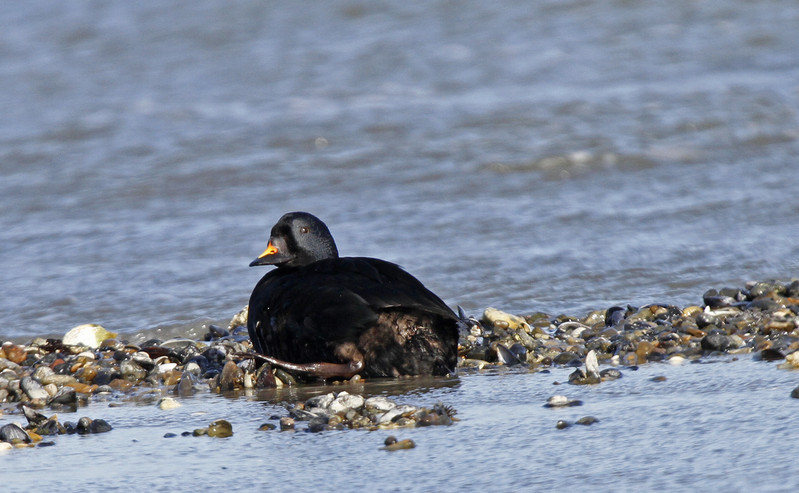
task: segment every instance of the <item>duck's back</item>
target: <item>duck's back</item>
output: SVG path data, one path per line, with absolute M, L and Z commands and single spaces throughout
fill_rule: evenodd
M 277 269 L 264 276 L 256 286 L 251 296 L 248 327 L 256 352 L 294 363 L 333 362 L 342 360 L 342 348 L 352 344 L 363 354 L 365 366 L 363 374 L 371 376 L 396 376 L 402 374 L 443 374 L 454 369 L 457 358 L 458 319 L 449 307 L 418 280 L 395 264 L 377 259 L 358 257 L 345 257 L 320 260 L 302 267 Z

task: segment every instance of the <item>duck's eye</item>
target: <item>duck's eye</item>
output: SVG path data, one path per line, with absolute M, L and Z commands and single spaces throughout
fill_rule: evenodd
M 309 233 L 310 229 L 307 227 L 301 227 L 300 229 L 300 233 L 306 234 Z

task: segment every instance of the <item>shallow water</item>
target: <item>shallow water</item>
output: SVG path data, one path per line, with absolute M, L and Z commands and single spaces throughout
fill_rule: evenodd
M 697 304 L 705 290 L 752 280 L 796 277 L 799 254 L 799 51 L 799 6 L 794 2 L 523 2 L 334 2 L 277 4 L 257 2 L 105 3 L 28 1 L 0 11 L 0 270 L 0 340 L 63 334 L 78 323 L 98 323 L 134 341 L 175 336 L 201 337 L 210 320 L 224 323 L 244 305 L 262 270 L 246 266 L 263 249 L 270 226 L 287 210 L 309 210 L 327 221 L 343 254 L 381 257 L 402 264 L 447 301 L 476 315 L 489 305 L 509 311 L 581 314 L 621 303 Z M 407 432 L 421 446 L 401 455 L 376 454 L 377 434 L 271 435 L 239 433 L 231 441 L 165 440 L 151 408 L 101 409 L 116 428 L 106 436 L 59 439 L 58 446 L 33 452 L 43 464 L 75 461 L 108 479 L 108 464 L 157 483 L 187 469 L 187 486 L 287 481 L 285 471 L 314 471 L 289 479 L 308 489 L 335 474 L 341 484 L 361 480 L 439 490 L 444 464 L 455 468 L 446 485 L 509 489 L 525 483 L 561 489 L 590 482 L 605 490 L 680 489 L 698 479 L 732 487 L 768 484 L 776 490 L 791 478 L 783 453 L 761 437 L 786 435 L 781 412 L 758 411 L 760 405 L 785 410 L 793 376 L 762 364 L 734 363 L 671 369 L 669 382 L 636 395 L 625 382 L 588 389 L 600 426 L 554 431 L 554 419 L 539 406 L 552 392 L 551 381 L 538 375 L 468 375 L 457 386 L 418 396 L 427 405 L 439 398 L 455 405 L 465 420 L 450 428 Z M 242 418 L 237 430 L 262 421 L 262 402 L 201 396 L 181 409 Z M 2 458 L 15 463 L 22 483 L 29 451 Z M 173 460 L 175 468 L 159 468 L 159 459 Z M 671 414 L 672 397 L 686 407 Z
M 552 385 L 567 380 L 570 369 L 556 369 L 549 373 L 529 373 L 525 371 L 495 371 L 479 374 L 464 373 L 455 379 L 418 381 L 414 389 L 386 382 L 337 388 L 370 395 L 386 394 L 399 402 L 429 406 L 439 400 L 456 408 L 460 420 L 451 426 L 375 431 L 352 430 L 315 433 L 256 430 L 273 415 L 288 415 L 281 403 L 333 388 L 232 397 L 205 393 L 182 400 L 183 406 L 173 411 L 159 411 L 154 404 L 110 407 L 104 402 L 93 403 L 74 416 L 60 415 L 62 420 L 76 420 L 78 416 L 104 417 L 115 429 L 102 435 L 56 437 L 54 447 L 13 451 L 0 456 L 8 489 L 69 487 L 91 490 L 128 490 L 134 482 L 139 487 L 221 488 L 304 491 L 337 488 L 389 491 L 469 491 L 488 488 L 499 492 L 523 489 L 566 491 L 591 485 L 592 491 L 786 491 L 792 479 L 790 466 L 799 449 L 791 424 L 799 402 L 788 396 L 797 383 L 796 374 L 747 357 L 738 362 L 728 359 L 678 366 L 654 363 L 635 370 L 622 368 L 623 378 L 595 386 Z M 231 438 L 183 437 L 179 433 L 203 427 L 217 418 L 231 421 L 235 433 Z M 393 452 L 379 450 L 388 434 L 415 440 L 416 449 Z M 547 398 L 556 393 L 584 401 L 582 406 L 559 409 L 543 408 Z M 575 425 L 560 431 L 554 425 L 561 419 L 572 422 L 584 416 L 594 416 L 600 421 L 590 426 Z M 175 433 L 179 436 L 165 439 L 164 433 Z

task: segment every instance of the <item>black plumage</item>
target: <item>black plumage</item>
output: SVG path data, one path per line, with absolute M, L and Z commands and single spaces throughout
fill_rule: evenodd
M 266 274 L 255 287 L 250 298 L 248 330 L 256 351 L 272 359 L 273 363 L 316 377 L 346 377 L 358 374 L 369 377 L 390 377 L 427 374 L 442 375 L 454 371 L 457 361 L 459 319 L 447 305 L 414 277 L 395 264 L 378 259 L 361 257 L 339 257 L 332 236 L 323 222 L 311 214 L 296 212 L 284 215 L 272 229 L 269 244 L 265 252 L 249 265 L 277 265 L 276 269 Z

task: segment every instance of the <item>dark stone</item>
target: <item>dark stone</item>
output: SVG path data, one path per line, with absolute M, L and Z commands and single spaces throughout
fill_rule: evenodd
M 83 417 L 79 419 L 79 420 L 75 429 L 78 434 L 87 434 L 91 433 L 91 429 L 92 421 L 89 417 Z
M 728 296 L 720 295 L 718 291 L 714 289 L 711 289 L 704 293 L 703 298 L 704 304 L 712 308 L 722 307 L 726 307 L 730 306 L 738 301 L 734 297 Z
M 576 353 L 569 351 L 564 351 L 556 356 L 553 360 L 554 363 L 565 366 L 581 366 L 582 362 L 581 358 Z
M 791 395 L 792 398 L 796 398 L 799 399 L 799 387 L 795 387 L 797 388 L 794 388 L 790 395 Z
M 112 430 L 112 426 L 103 419 L 96 419 L 91 421 L 90 428 L 89 428 L 91 433 L 102 433 L 107 432 Z
M 110 369 L 105 368 L 98 371 L 95 377 L 92 381 L 92 383 L 101 386 L 110 384 L 111 381 L 118 378 L 121 378 L 121 374 L 117 371 Z
M 113 359 L 116 361 L 122 361 L 126 360 L 130 358 L 130 354 L 126 351 L 122 350 L 116 350 L 113 355 Z
M 30 426 L 38 426 L 42 424 L 48 420 L 48 417 L 29 407 L 30 406 L 22 405 L 23 414 L 27 420 Z
M 773 311 L 780 308 L 780 304 L 770 298 L 758 298 L 748 303 L 746 308 L 749 310 Z
M 588 426 L 598 422 L 600 421 L 595 417 L 591 416 L 586 416 L 581 418 L 576 421 L 576 424 Z
M 57 421 L 57 420 L 51 418 L 45 422 L 36 429 L 36 433 L 43 436 L 50 435 L 54 435 L 66 433 L 62 425 L 61 427 Z
M 77 396 L 76 391 L 72 387 L 64 386 L 57 391 L 51 402 L 51 406 L 53 403 L 65 405 L 71 405 L 77 403 Z
M 204 335 L 204 341 L 211 341 L 225 337 L 229 336 L 231 334 L 227 330 L 212 324 L 209 327 L 209 332 Z
M 701 346 L 704 350 L 711 351 L 725 351 L 733 344 L 728 336 L 720 332 L 712 332 L 701 339 Z
M 207 360 L 212 367 L 221 367 L 224 363 L 226 358 L 226 354 L 224 350 L 217 347 L 211 347 L 204 351 L 202 354 Z
M 785 356 L 780 350 L 772 348 L 764 349 L 760 354 L 760 358 L 765 361 L 774 361 L 781 360 L 785 358 Z
M 606 310 L 604 323 L 606 327 L 611 327 L 615 326 L 626 317 L 627 310 L 625 308 L 618 306 L 613 306 Z
M 600 371 L 600 376 L 603 381 L 609 381 L 618 379 L 622 377 L 622 372 L 615 368 L 609 368 L 604 370 Z
M 0 427 L 0 441 L 3 441 L 11 443 L 29 443 L 32 441 L 30 437 L 22 428 L 15 424 L 11 423 Z
M 710 325 L 718 325 L 719 321 L 718 317 L 710 313 L 702 312 L 696 318 L 697 326 L 701 329 Z

